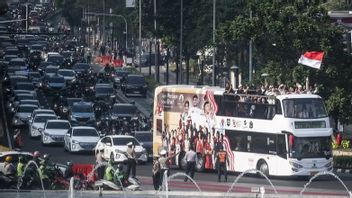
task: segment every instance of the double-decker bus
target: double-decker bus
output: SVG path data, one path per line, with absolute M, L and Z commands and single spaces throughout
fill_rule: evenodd
M 182 85 L 168 85 L 155 88 L 153 127 L 153 155 L 157 156 L 161 149 L 166 149 L 169 154 L 174 153 L 173 164 L 183 168 L 185 164 L 183 157 L 192 146 L 197 153 L 196 170 L 216 169 L 216 152 L 222 147 L 227 151 L 229 160 L 226 169 L 230 171 L 243 172 L 249 169 L 257 169 L 267 175 L 280 176 L 311 176 L 320 171 L 332 171 L 332 160 L 331 141 L 332 129 L 321 97 L 313 94 L 293 94 L 272 96 L 262 95 L 225 93 L 223 88 L 217 87 Z

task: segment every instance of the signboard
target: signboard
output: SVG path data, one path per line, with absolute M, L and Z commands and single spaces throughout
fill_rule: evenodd
M 135 6 L 135 0 L 126 0 L 126 7 L 129 8 L 134 8 Z

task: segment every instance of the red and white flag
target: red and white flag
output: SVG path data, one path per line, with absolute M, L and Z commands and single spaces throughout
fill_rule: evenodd
M 298 63 L 300 63 L 304 65 L 318 69 L 320 69 L 324 54 L 324 52 L 310 51 L 312 52 L 305 52 L 303 56 L 302 54 L 298 61 Z

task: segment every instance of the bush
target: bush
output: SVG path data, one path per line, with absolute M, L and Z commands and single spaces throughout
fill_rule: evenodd
M 352 156 L 334 156 L 333 158 L 334 168 L 335 168 L 352 169 Z

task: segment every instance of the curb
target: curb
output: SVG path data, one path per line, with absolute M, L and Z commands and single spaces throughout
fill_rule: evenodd
M 336 168 L 338 169 L 334 168 L 333 171 L 335 173 L 343 173 L 352 174 L 352 169 L 346 169 Z

